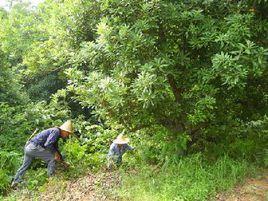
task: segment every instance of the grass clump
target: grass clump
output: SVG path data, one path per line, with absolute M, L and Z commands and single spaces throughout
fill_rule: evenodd
M 133 174 L 134 173 L 124 175 L 123 184 L 119 191 L 119 195 L 124 200 L 140 200 L 144 201 L 155 200 L 164 201 L 175 200 L 180 201 L 187 200 L 191 201 L 196 200 L 200 201 L 207 200 L 216 195 L 217 192 L 227 190 L 233 187 L 238 182 L 242 180 L 248 174 L 254 172 L 254 168 L 245 161 L 236 161 L 226 156 L 219 158 L 216 162 L 211 163 L 203 158 L 199 153 L 182 159 L 175 164 L 170 165 L 155 169 L 151 166 L 145 165 Z

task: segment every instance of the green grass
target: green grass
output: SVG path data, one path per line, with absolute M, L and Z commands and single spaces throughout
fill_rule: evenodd
M 175 164 L 165 164 L 161 167 L 157 166 L 141 165 L 137 168 L 133 170 L 132 168 L 127 172 L 127 167 L 120 169 L 122 181 L 120 186 L 112 188 L 110 193 L 106 192 L 109 191 L 106 185 L 104 190 L 109 197 L 118 199 L 118 194 L 120 199 L 120 200 L 151 201 L 165 201 L 174 200 L 181 201 L 210 200 L 219 192 L 227 190 L 233 187 L 237 182 L 241 181 L 247 176 L 256 172 L 254 166 L 243 160 L 237 161 L 225 156 L 213 162 L 206 160 L 204 156 L 200 154 L 189 156 L 180 160 Z M 36 171 L 32 170 L 30 178 L 28 178 L 27 187 L 22 189 L 18 192 L 14 192 L 4 199 L 5 201 L 21 200 L 21 196 L 29 196 L 29 192 L 32 197 L 38 197 L 38 192 L 45 193 L 47 184 L 43 185 L 46 180 L 44 167 L 42 170 Z M 57 177 L 50 181 L 49 185 L 61 186 L 61 181 L 68 181 L 68 178 L 66 178 L 62 175 L 61 179 Z M 32 175 L 33 171 L 36 175 Z
M 227 190 L 233 187 L 238 182 L 242 180 L 249 174 L 254 172 L 254 168 L 244 161 L 235 161 L 226 156 L 219 159 L 213 163 L 205 160 L 198 154 L 180 160 L 177 164 L 162 167 L 155 170 L 150 166 L 144 166 L 140 168 L 134 173 L 126 173 L 123 177 L 123 185 L 118 189 L 120 197 L 124 200 L 161 201 L 175 200 L 180 201 L 184 200 L 189 201 L 199 200 L 202 201 L 211 199 L 218 192 Z

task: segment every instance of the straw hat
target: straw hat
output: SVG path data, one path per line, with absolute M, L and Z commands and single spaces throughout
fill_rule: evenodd
M 68 132 L 71 133 L 73 132 L 73 128 L 71 120 L 67 120 L 66 122 L 59 127 L 60 129 Z
M 124 134 L 119 134 L 115 140 L 113 142 L 117 144 L 125 144 L 129 143 L 130 139 L 124 136 L 122 135 Z

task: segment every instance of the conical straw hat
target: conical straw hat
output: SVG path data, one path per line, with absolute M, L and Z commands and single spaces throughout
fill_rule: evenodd
M 67 120 L 65 123 L 60 126 L 60 129 L 68 132 L 71 133 L 73 132 L 73 128 L 71 120 Z
M 125 144 L 129 143 L 130 139 L 124 136 L 122 135 L 124 134 L 119 134 L 115 140 L 113 142 L 117 144 Z

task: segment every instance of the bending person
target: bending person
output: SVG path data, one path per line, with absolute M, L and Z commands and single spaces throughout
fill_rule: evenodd
M 56 161 L 63 161 L 62 155 L 61 155 L 59 150 L 58 149 L 58 140 L 61 138 L 65 139 L 66 138 L 72 133 L 72 124 L 70 120 L 66 121 L 62 126 L 58 127 L 50 128 L 39 133 L 34 137 L 27 142 L 24 149 L 24 158 L 22 166 L 18 169 L 16 174 L 12 182 L 11 186 L 13 187 L 22 181 L 22 177 L 30 166 L 33 159 L 38 158 L 42 159 L 43 160 L 47 163 L 47 172 L 49 177 L 53 175 L 55 171 L 56 163 Z
M 130 140 L 121 134 L 113 141 L 113 142 L 110 146 L 109 152 L 107 156 L 108 160 L 108 169 L 112 169 L 115 166 L 120 166 L 122 162 L 122 157 L 124 153 L 128 150 L 133 150 L 134 148 L 128 145 L 128 144 Z

